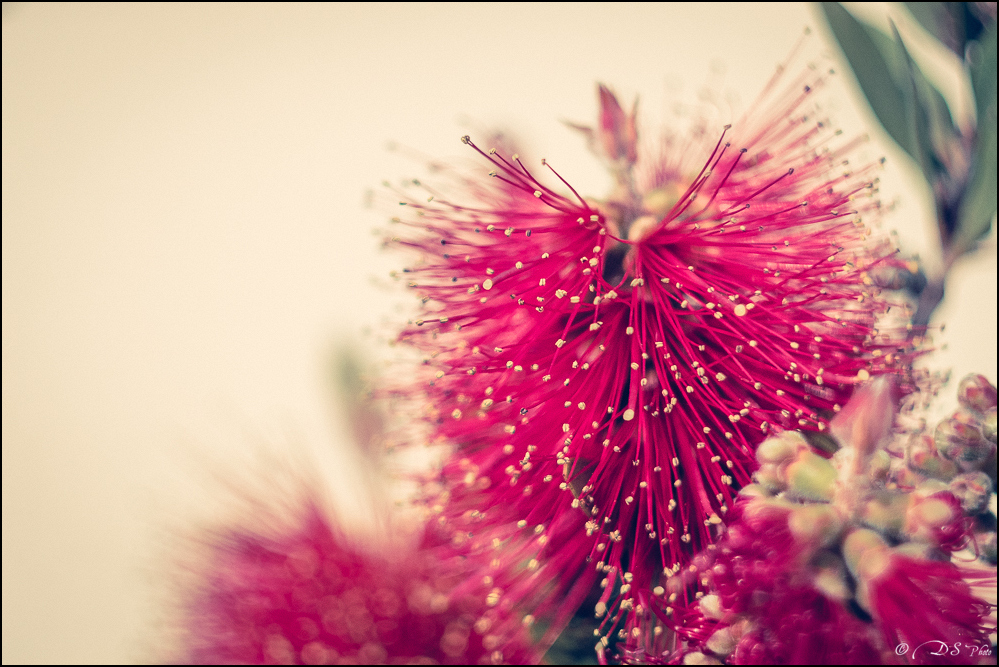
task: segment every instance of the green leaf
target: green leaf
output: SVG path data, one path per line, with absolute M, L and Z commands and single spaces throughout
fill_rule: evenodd
M 944 99 L 937 89 L 931 85 L 911 57 L 893 22 L 894 46 L 898 58 L 905 61 L 908 83 L 907 98 L 910 129 L 918 143 L 918 156 L 914 155 L 928 181 L 933 184 L 939 174 L 946 174 L 949 160 L 950 146 L 961 139 L 954 128 L 949 109 Z
M 906 80 L 900 76 L 906 69 L 904 59 L 899 57 L 893 45 L 884 51 L 877 44 L 875 40 L 892 44 L 892 40 L 879 31 L 868 28 L 858 21 L 838 3 L 822 2 L 821 7 L 832 30 L 863 92 L 875 115 L 888 133 L 903 150 L 918 160 L 919 144 L 912 128 L 906 109 L 907 94 L 898 82 Z
M 947 171 L 952 155 L 959 152 L 960 135 L 955 128 L 948 105 L 940 93 L 928 80 L 912 59 L 893 23 L 893 37 L 858 21 L 837 3 L 823 3 L 823 8 L 869 102 L 879 120 L 894 140 L 919 166 L 928 182 L 933 184 Z
M 995 105 L 997 90 L 997 35 L 996 24 L 992 23 L 986 30 L 978 41 L 970 46 L 969 51 L 970 71 L 976 104 L 976 109 L 980 120 L 990 104 Z
M 970 248 L 974 242 L 986 234 L 989 230 L 997 209 L 997 153 L 996 108 L 993 104 L 990 111 L 990 125 L 981 132 L 976 148 L 976 156 L 969 183 L 960 209 L 959 224 L 954 243 L 956 253 L 962 252 Z
M 875 115 L 895 142 L 919 164 L 926 179 L 934 186 L 948 185 L 963 172 L 953 161 L 963 150 L 948 107 L 942 95 L 929 82 L 912 59 L 893 24 L 894 39 L 879 31 L 858 21 L 837 3 L 821 3 L 823 11 Z M 969 63 L 979 121 L 978 131 L 967 186 L 936 203 L 953 214 L 943 216 L 947 229 L 941 229 L 943 240 L 950 240 L 952 255 L 964 252 L 988 230 L 996 210 L 997 151 L 996 145 L 996 31 L 994 22 L 981 34 L 981 39 L 968 45 Z M 943 8 L 954 29 L 960 27 L 963 41 L 963 23 L 956 21 L 964 16 L 964 7 L 948 6 Z M 922 15 L 921 21 L 931 21 L 935 10 L 915 8 Z M 930 30 L 939 36 L 942 32 Z
M 955 240 L 955 252 L 962 252 L 970 248 L 977 239 L 987 233 L 997 209 L 997 87 L 996 80 L 997 64 L 996 27 L 993 23 L 982 36 L 975 48 L 972 48 L 971 76 L 974 88 L 978 121 L 974 160 L 968 183 L 961 204 Z

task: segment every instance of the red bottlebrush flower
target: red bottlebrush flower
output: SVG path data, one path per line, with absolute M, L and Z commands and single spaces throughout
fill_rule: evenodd
M 420 262 L 408 270 L 410 287 L 423 298 L 422 313 L 400 336 L 423 352 L 427 373 L 420 378 L 434 437 L 458 447 L 445 466 L 446 500 L 440 504 L 444 522 L 474 509 L 486 509 L 485 525 L 509 521 L 546 525 L 566 514 L 586 517 L 585 553 L 632 580 L 630 590 L 648 592 L 715 539 L 737 489 L 751 480 L 754 449 L 771 427 L 822 429 L 859 380 L 904 368 L 911 355 L 903 336 L 876 327 L 888 306 L 866 272 L 891 257 L 886 247 L 870 243 L 864 217 L 877 211 L 873 169 L 844 167 L 855 144 L 832 147 L 833 131 L 809 115 L 808 101 L 823 78 L 801 77 L 781 92 L 773 82 L 751 116 L 700 153 L 701 164 L 692 168 L 693 151 L 636 167 L 647 176 L 637 186 L 631 171 L 634 124 L 606 88 L 601 87 L 600 145 L 614 163 L 618 186 L 611 200 L 598 202 L 558 192 L 542 184 L 518 158 L 465 141 L 489 163 L 493 183 L 461 178 L 455 192 L 430 190 L 430 200 L 403 201 L 415 214 L 395 241 L 419 253 Z
M 496 531 L 487 539 L 456 544 L 429 528 L 420 544 L 402 548 L 363 547 L 346 538 L 315 505 L 306 503 L 297 518 L 267 535 L 241 529 L 228 532 L 212 543 L 198 575 L 200 585 L 184 609 L 186 660 L 194 663 L 311 664 L 535 664 L 554 638 L 554 631 L 532 637 L 533 618 L 557 625 L 573 609 L 557 610 L 545 593 L 553 576 L 548 566 L 540 564 L 545 539 L 527 540 Z
M 992 607 L 975 595 L 961 571 L 950 562 L 938 562 L 904 556 L 885 547 L 865 551 L 861 557 L 860 573 L 861 587 L 867 599 L 867 605 L 888 646 L 914 664 L 980 664 L 991 644 L 985 622 L 992 611 Z M 994 572 L 989 583 L 994 589 L 995 577 Z

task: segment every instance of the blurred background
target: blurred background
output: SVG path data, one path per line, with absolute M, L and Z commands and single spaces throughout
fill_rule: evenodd
M 813 6 L 797 4 L 598 5 L 43 5 L 3 3 L 3 408 L 3 662 L 142 662 L 156 659 L 171 535 L 212 510 L 212 475 L 238 469 L 261 452 L 309 460 L 346 512 L 361 515 L 350 449 L 329 378 L 333 349 L 352 344 L 372 365 L 390 357 L 384 342 L 413 306 L 387 277 L 406 260 L 380 252 L 379 228 L 393 211 L 370 201 L 382 182 L 423 174 L 422 164 L 387 149 L 393 141 L 437 158 L 467 157 L 460 135 L 484 136 L 488 127 L 510 130 L 535 158 L 546 157 L 578 191 L 600 196 L 610 181 L 562 119 L 590 123 L 596 114 L 595 82 L 609 83 L 624 100 L 641 97 L 641 117 L 650 133 L 669 120 L 677 101 L 696 102 L 704 85 L 743 111 L 810 25 L 808 54 L 840 58 Z M 984 244 L 955 265 L 933 324 L 946 326 L 926 364 L 960 377 L 974 369 L 996 382 L 996 259 L 994 227 Z M 847 133 L 871 133 L 863 158 L 887 157 L 881 195 L 894 208 L 883 220 L 907 253 L 940 263 L 931 200 L 911 162 L 876 125 L 844 66 L 824 107 Z M 919 30 L 901 19 L 900 27 L 941 87 L 950 85 L 946 57 L 919 46 Z M 895 10 L 876 3 L 858 10 L 876 17 Z M 952 384 L 938 413 L 954 405 Z

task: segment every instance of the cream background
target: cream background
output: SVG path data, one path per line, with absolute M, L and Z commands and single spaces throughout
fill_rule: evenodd
M 721 87 L 748 104 L 814 17 L 804 5 L 367 6 L 363 5 L 3 5 L 3 662 L 113 662 L 151 660 L 169 529 L 212 503 L 201 467 L 240 469 L 246 450 L 303 451 L 350 508 L 356 487 L 324 372 L 330 350 L 336 340 L 360 340 L 377 352 L 379 333 L 405 317 L 406 298 L 378 286 L 402 260 L 382 254 L 371 231 L 392 212 L 365 207 L 365 193 L 383 180 L 421 174 L 419 165 L 384 150 L 393 139 L 435 156 L 468 155 L 457 139 L 477 126 L 512 127 L 536 157 L 545 156 L 580 191 L 600 194 L 608 182 L 560 119 L 589 122 L 595 113 L 594 82 L 607 81 L 627 100 L 640 93 L 646 127 L 659 125 L 666 94 L 688 99 L 710 78 L 713 63 L 724 65 Z M 950 348 L 931 363 L 996 375 L 996 255 L 993 241 L 956 269 L 941 317 Z M 898 206 L 885 224 L 899 228 L 903 245 L 934 257 L 927 194 L 906 186 L 912 167 L 877 131 L 868 157 L 889 156 L 882 192 Z M 861 131 L 854 93 L 834 95 L 829 107 L 848 131 Z M 823 51 L 819 29 L 813 51 Z

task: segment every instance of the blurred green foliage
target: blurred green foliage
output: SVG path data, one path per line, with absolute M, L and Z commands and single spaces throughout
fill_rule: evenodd
M 935 198 L 939 231 L 947 268 L 989 231 L 996 209 L 996 118 L 996 36 L 995 3 L 904 3 L 918 23 L 961 59 L 975 104 L 976 122 L 956 122 L 945 99 L 915 63 L 893 23 L 891 35 L 858 20 L 839 3 L 824 2 L 820 5 L 831 29 L 876 117 L 891 137 L 919 166 Z

